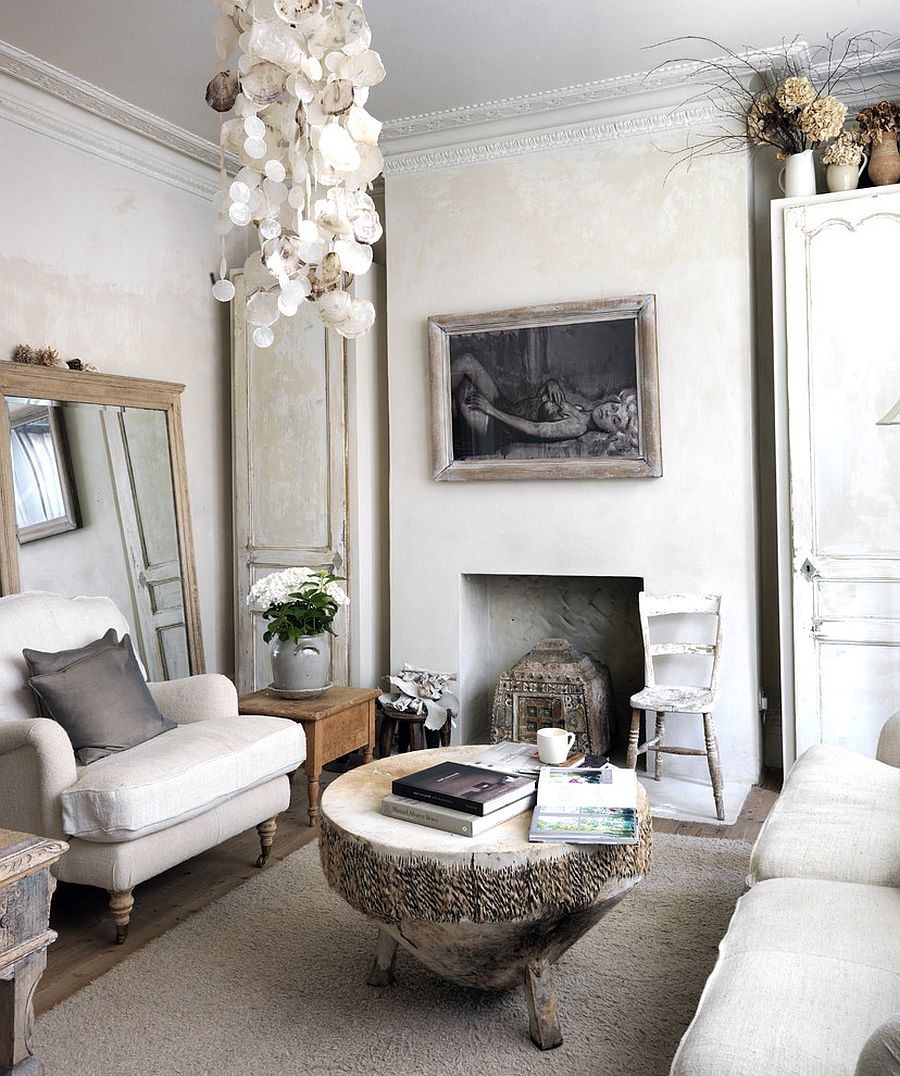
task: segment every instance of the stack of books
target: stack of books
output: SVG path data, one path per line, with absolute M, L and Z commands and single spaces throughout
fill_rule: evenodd
M 532 808 L 535 802 L 536 780 L 530 777 L 513 775 L 458 763 L 446 762 L 392 781 L 392 794 L 382 800 L 382 814 L 468 837 L 474 837 Z
M 630 769 L 620 769 L 609 765 L 599 769 L 580 768 L 575 770 L 548 767 L 541 770 L 538 783 L 537 802 L 529 835 L 531 841 L 602 844 L 634 844 L 638 843 L 637 784 L 635 772 Z

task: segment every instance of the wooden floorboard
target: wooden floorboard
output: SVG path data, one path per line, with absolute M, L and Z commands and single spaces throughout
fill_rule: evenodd
M 35 998 L 35 1010 L 39 1016 L 181 922 L 258 873 L 253 865 L 260 849 L 255 828 L 232 839 L 137 887 L 128 940 L 123 946 L 113 944 L 114 929 L 107 913 L 107 893 L 95 888 L 59 883 L 52 903 L 51 925 L 60 937 L 48 950 L 48 965 Z M 754 841 L 780 790 L 779 773 L 767 772 L 760 784 L 750 791 L 737 821 L 730 826 L 654 818 L 654 831 L 698 837 L 710 837 Z M 307 801 L 305 783 L 301 775 L 293 786 L 291 806 L 280 816 L 270 866 L 313 841 L 318 831 L 307 826 Z M 323 786 L 336 775 L 323 773 Z

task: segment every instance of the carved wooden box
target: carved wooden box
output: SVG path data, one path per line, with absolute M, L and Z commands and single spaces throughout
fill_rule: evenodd
M 495 691 L 491 724 L 491 742 L 506 740 L 536 742 L 537 731 L 544 727 L 559 727 L 575 733 L 575 749 L 586 753 L 607 754 L 610 747 L 613 703 L 609 668 L 577 650 L 565 639 L 549 639 L 541 642 L 500 677 Z

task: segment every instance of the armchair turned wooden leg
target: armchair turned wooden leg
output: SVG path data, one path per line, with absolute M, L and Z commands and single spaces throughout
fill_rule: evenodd
M 109 906 L 116 929 L 116 944 L 122 944 L 126 941 L 131 912 L 134 906 L 133 889 L 129 889 L 122 891 L 109 891 Z
M 256 861 L 256 867 L 260 868 L 264 867 L 270 855 L 277 826 L 276 818 L 274 817 L 260 823 L 256 828 L 259 835 L 261 851 L 259 856 Z
M 641 712 L 638 708 L 632 708 L 632 718 L 627 750 L 626 763 L 627 768 L 635 769 L 636 767 L 639 739 L 640 732 Z
M 720 822 L 725 820 L 725 814 L 723 790 L 723 781 L 713 714 L 703 714 L 705 739 L 709 770 L 713 789 L 717 818 Z

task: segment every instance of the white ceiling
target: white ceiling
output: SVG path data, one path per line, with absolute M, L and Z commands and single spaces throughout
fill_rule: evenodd
M 878 29 L 900 38 L 900 7 L 895 0 L 761 0 L 743 4 L 718 0 L 467 0 L 367 0 L 366 11 L 373 30 L 373 47 L 380 51 L 388 71 L 387 80 L 372 93 L 370 109 L 383 120 L 446 109 L 648 70 L 665 58 L 714 56 L 718 50 L 693 41 L 651 50 L 647 47 L 674 36 L 693 34 L 715 38 L 732 49 L 769 46 L 797 37 L 816 44 L 835 31 Z M 210 27 L 216 12 L 211 0 L 0 0 L 0 38 L 203 137 L 217 140 L 218 118 L 203 102 L 203 91 L 216 63 Z

